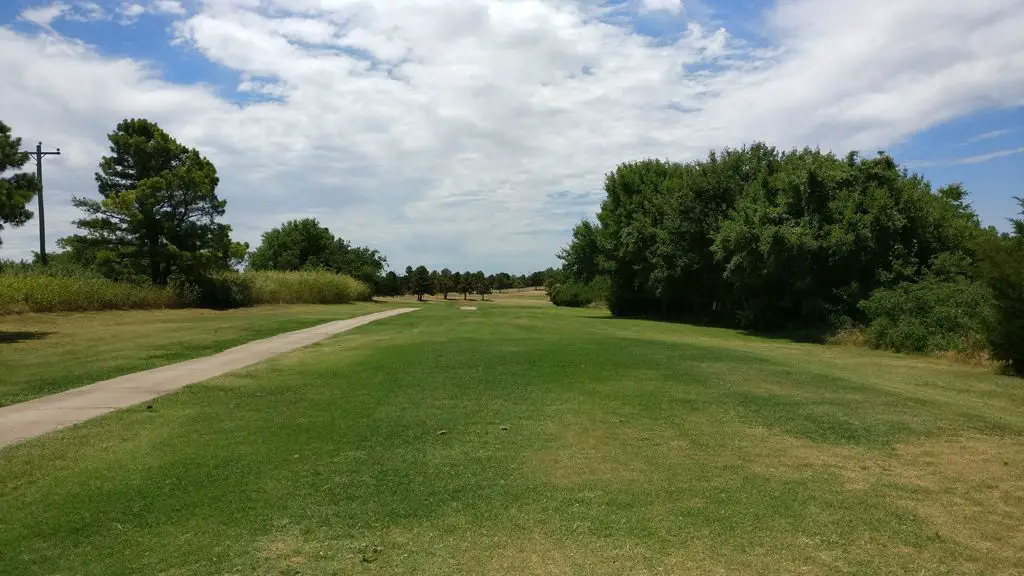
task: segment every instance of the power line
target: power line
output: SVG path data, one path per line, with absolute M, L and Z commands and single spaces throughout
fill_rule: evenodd
M 45 221 L 43 191 L 42 166 L 42 160 L 44 156 L 61 154 L 60 147 L 53 151 L 44 152 L 42 149 L 42 142 L 37 144 L 35 151 L 28 151 L 26 152 L 36 160 L 36 172 L 39 189 L 38 190 L 38 209 L 40 256 L 40 262 L 45 266 L 48 262 L 45 247 Z

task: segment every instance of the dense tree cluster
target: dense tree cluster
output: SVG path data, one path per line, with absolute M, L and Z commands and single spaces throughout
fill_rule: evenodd
M 868 323 L 880 317 L 906 316 L 905 301 L 933 302 L 915 315 L 933 316 L 922 324 L 914 337 L 923 342 L 932 338 L 923 332 L 957 332 L 956 341 L 964 341 L 991 325 L 986 318 L 991 291 L 1010 295 L 1024 284 L 1010 274 L 1013 250 L 1020 249 L 1021 231 L 1001 237 L 992 229 L 982 229 L 959 184 L 933 190 L 927 181 L 901 168 L 886 154 L 864 159 L 854 152 L 842 157 L 809 149 L 784 152 L 761 143 L 709 155 L 706 159 L 686 164 L 653 160 L 625 163 L 606 176 L 604 200 L 595 222 L 584 221 L 574 229 L 571 243 L 559 253 L 568 282 L 585 286 L 601 276 L 607 278 L 607 303 L 615 315 L 654 315 L 754 329 L 777 330 Z M 962 304 L 939 321 L 940 292 L 960 295 Z M 1012 304 L 997 306 L 1004 318 L 1011 315 Z M 943 339 L 910 348 L 935 348 Z

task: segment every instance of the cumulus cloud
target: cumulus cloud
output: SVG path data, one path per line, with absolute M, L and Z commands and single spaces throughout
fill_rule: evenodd
M 60 2 L 56 2 L 48 5 L 26 8 L 19 15 L 20 18 L 47 28 L 57 19 L 69 10 L 70 7 L 66 4 Z
M 769 45 L 751 45 L 729 30 L 692 21 L 678 37 L 655 39 L 637 33 L 628 22 L 609 19 L 604 4 L 586 0 L 335 0 L 206 0 L 174 27 L 177 45 L 239 75 L 229 89 L 175 84 L 162 80 L 154 64 L 109 57 L 75 39 L 0 31 L 0 113 L 19 135 L 61 146 L 66 155 L 47 165 L 47 212 L 53 238 L 71 232 L 68 196 L 93 192 L 92 171 L 105 148 L 104 135 L 123 117 L 144 116 L 158 121 L 179 139 L 204 151 L 218 167 L 230 221 L 242 239 L 257 242 L 260 232 L 289 218 L 312 215 L 346 238 L 380 247 L 397 267 L 421 263 L 438 267 L 524 270 L 556 263 L 553 256 L 573 223 L 596 209 L 604 174 L 620 162 L 649 156 L 687 160 L 715 148 L 763 139 L 782 146 L 817 145 L 824 148 L 876 150 L 943 121 L 983 108 L 1024 106 L 1024 12 L 1021 0 L 989 0 L 937 5 L 929 0 L 837 2 L 830 0 L 782 0 L 764 14 Z M 4 234 L 4 255 L 26 255 L 36 236 L 24 229 Z
M 92 1 L 80 1 L 73 4 L 61 2 L 55 2 L 48 5 L 42 5 L 26 8 L 19 14 L 19 18 L 36 24 L 50 30 L 53 22 L 60 19 L 83 22 L 87 22 L 105 19 L 107 15 L 103 7 Z
M 643 0 L 643 6 L 648 10 L 661 10 L 676 14 L 681 13 L 683 6 L 682 0 Z
M 156 0 L 152 5 L 153 12 L 176 15 L 185 15 L 187 12 L 182 3 L 176 0 Z

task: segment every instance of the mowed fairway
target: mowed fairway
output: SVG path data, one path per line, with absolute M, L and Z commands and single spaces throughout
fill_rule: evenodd
M 1024 390 L 1020 380 L 937 360 L 756 338 L 723 330 L 611 318 L 599 311 L 479 303 L 477 311 L 463 311 L 458 302 L 426 304 L 417 312 L 381 321 L 254 367 L 130 409 L 0 451 L 0 574 L 810 574 L 1020 574 L 1024 572 Z
M 122 375 L 216 353 L 243 343 L 332 321 L 372 313 L 386 308 L 368 302 L 342 305 L 280 305 L 225 311 L 197 310 L 149 310 L 35 314 L 0 316 L 0 407 Z

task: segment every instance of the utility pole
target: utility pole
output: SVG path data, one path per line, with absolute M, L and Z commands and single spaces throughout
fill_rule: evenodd
M 39 187 L 38 192 L 38 209 L 40 256 L 40 261 L 43 265 L 47 265 L 48 261 L 45 246 L 45 221 L 43 191 L 42 166 L 42 160 L 44 156 L 51 155 L 61 155 L 60 148 L 55 151 L 44 152 L 42 149 L 42 142 L 38 143 L 34 152 L 29 151 L 28 154 L 36 160 L 36 174 Z

